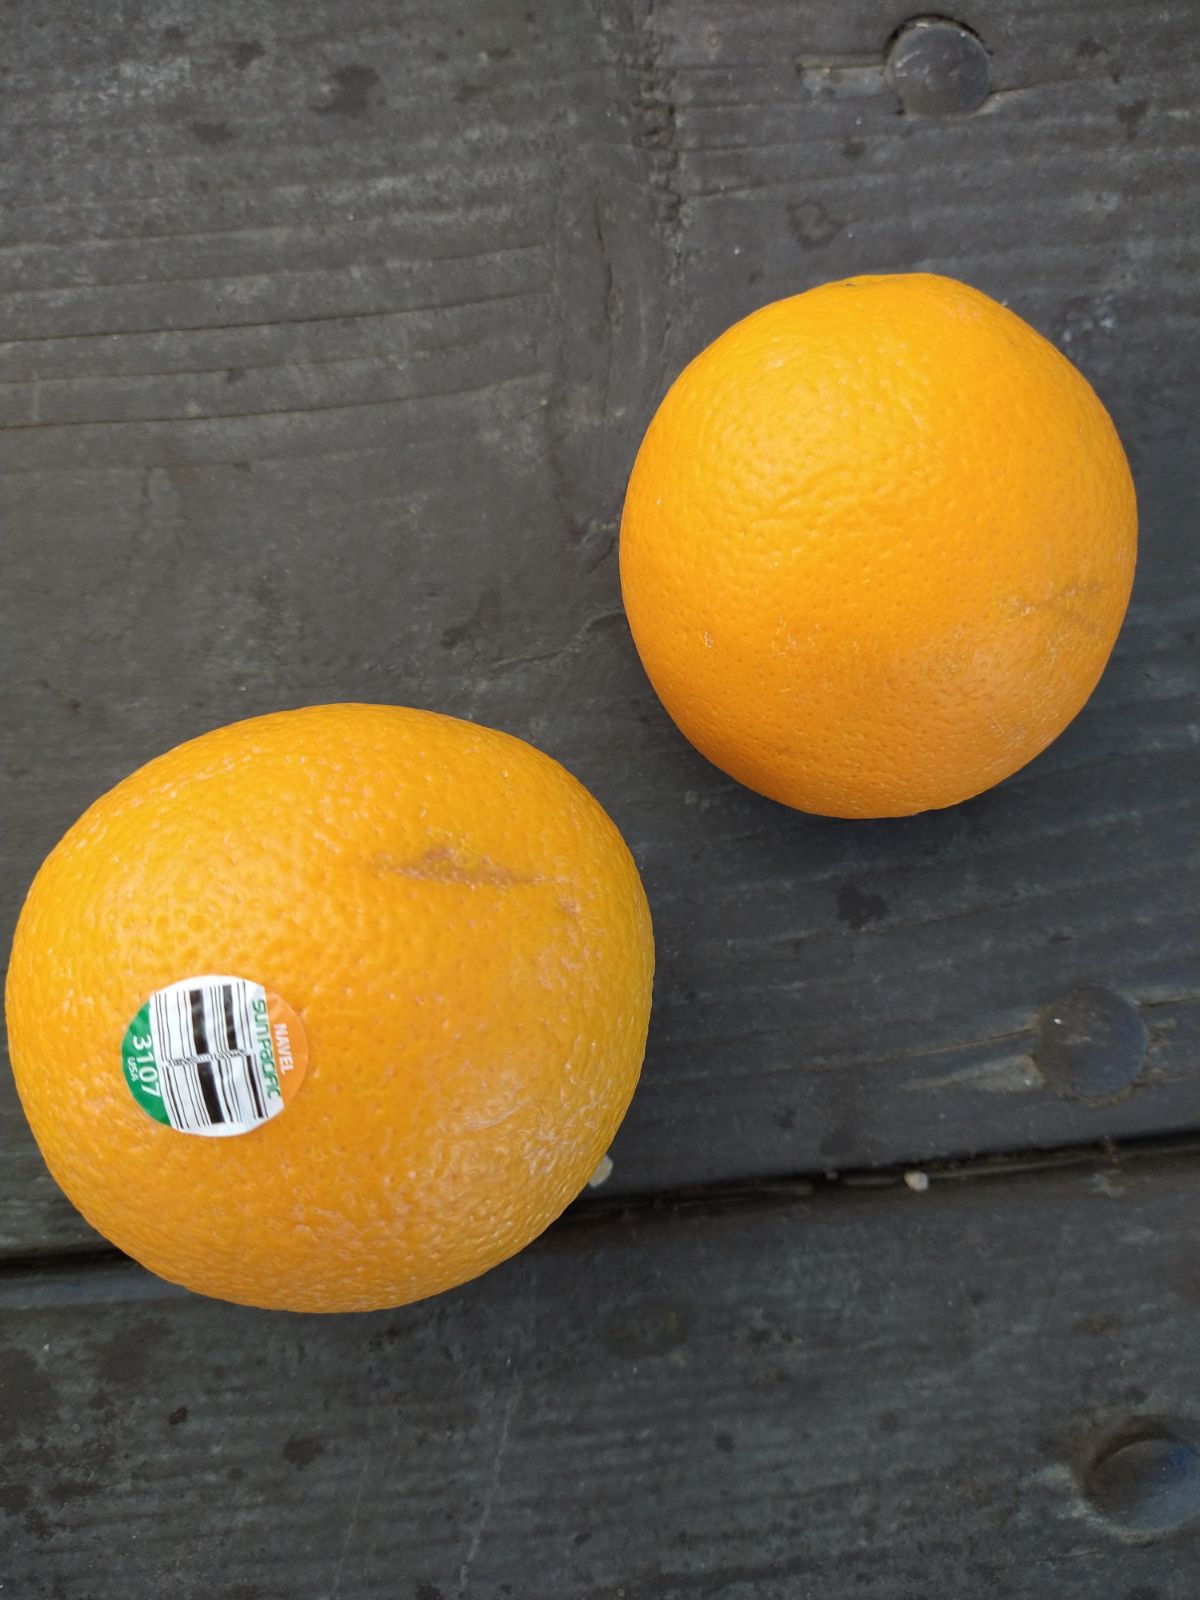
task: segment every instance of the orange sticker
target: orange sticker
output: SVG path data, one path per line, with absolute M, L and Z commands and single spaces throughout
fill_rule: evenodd
M 299 1018 L 290 1006 L 278 995 L 266 990 L 271 1039 L 285 1107 L 300 1087 L 308 1068 L 308 1049 L 306 1036 Z
M 239 977 L 206 975 L 183 979 L 152 993 L 128 1026 L 122 1045 L 122 1070 L 133 1098 L 151 1118 L 176 1131 L 210 1137 L 226 1137 L 250 1132 L 283 1112 L 302 1084 L 308 1065 L 307 1041 L 299 1017 L 284 1000 L 255 981 Z

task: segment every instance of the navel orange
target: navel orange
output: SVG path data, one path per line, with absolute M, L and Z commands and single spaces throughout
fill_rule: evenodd
M 1009 776 L 1043 750 L 1080 711 L 1103 671 L 1128 603 L 1135 561 L 1136 513 L 1133 483 L 1115 428 L 1088 382 L 1054 347 L 1014 314 L 975 289 L 943 277 L 915 274 L 852 278 L 769 305 L 730 328 L 683 370 L 653 418 L 634 464 L 621 525 L 620 578 L 632 634 L 651 682 L 680 729 L 711 761 L 750 787 L 795 808 L 846 817 L 901 815 L 958 803 Z
M 96 1229 L 155 1272 L 205 1294 L 266 1307 L 327 1311 L 392 1306 L 452 1287 L 511 1255 L 539 1233 L 586 1184 L 624 1115 L 640 1070 L 649 1013 L 653 957 L 650 917 L 636 868 L 614 825 L 583 787 L 552 759 L 510 736 L 426 711 L 336 704 L 257 718 L 205 735 L 149 763 L 95 803 L 49 856 L 32 885 L 15 937 L 6 995 L 12 1061 L 23 1105 L 53 1176 Z

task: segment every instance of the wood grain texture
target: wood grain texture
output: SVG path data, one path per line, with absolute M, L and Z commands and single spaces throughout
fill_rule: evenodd
M 22 1600 L 289 1600 L 300 1594 L 331 1600 L 910 1600 L 971 1593 L 1007 1600 L 1192 1600 L 1197 1543 L 1194 1520 L 1158 1538 L 1136 1537 L 1090 1510 L 1079 1485 L 1106 1439 L 1135 1422 L 1195 1426 L 1196 1157 L 1135 1167 L 935 1185 L 927 1193 L 848 1191 L 719 1214 L 674 1214 L 571 1225 L 473 1287 L 407 1311 L 322 1319 L 247 1311 L 174 1293 L 131 1267 L 6 1274 L 0 1287 L 0 1393 L 6 1432 L 0 1495 L 0 1582 Z
M 969 0 L 956 12 L 989 46 L 994 94 L 973 117 L 901 116 L 882 67 L 902 5 L 643 0 L 454 7 L 386 2 L 17 4 L 6 9 L 0 184 L 0 780 L 3 790 L 0 920 L 7 934 L 37 863 L 83 806 L 128 770 L 182 738 L 253 712 L 319 700 L 358 698 L 428 705 L 510 729 L 564 760 L 614 814 L 642 863 L 656 918 L 661 973 L 645 1083 L 617 1144 L 613 1188 L 623 1191 L 1158 1131 L 1194 1123 L 1200 1052 L 1196 847 L 1200 636 L 1194 550 L 1198 89 L 1192 5 Z M 846 272 L 909 268 L 948 270 L 1007 300 L 1077 359 L 1115 413 L 1140 484 L 1144 552 L 1131 615 L 1106 679 L 1071 731 L 1025 773 L 971 805 L 901 823 L 843 825 L 791 815 L 724 780 L 675 734 L 640 672 L 621 614 L 613 553 L 624 481 L 642 429 L 671 375 L 726 323 L 765 301 Z M 1111 1105 L 1064 1101 L 1041 1085 L 1031 1060 L 1038 1009 L 1084 983 L 1122 992 L 1144 1008 L 1150 1051 L 1133 1091 Z M 0 1093 L 0 1251 L 34 1254 L 88 1238 L 41 1168 L 5 1077 Z

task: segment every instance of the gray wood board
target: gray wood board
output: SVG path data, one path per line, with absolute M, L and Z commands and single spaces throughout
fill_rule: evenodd
M 958 10 L 990 47 L 993 95 L 974 117 L 901 116 L 881 66 L 900 3 L 700 3 L 435 6 L 391 3 L 19 4 L 5 10 L 0 187 L 0 773 L 4 810 L 0 895 L 5 939 L 38 861 L 89 800 L 149 756 L 206 728 L 274 707 L 351 698 L 422 704 L 508 728 L 562 758 L 610 808 L 641 861 L 656 916 L 661 975 L 644 1085 L 617 1145 L 613 1185 L 628 1190 L 1166 1130 L 1196 1122 L 1200 1027 L 1197 975 L 1198 607 L 1194 560 L 1198 338 L 1197 81 L 1192 4 L 970 2 Z M 908 822 L 847 825 L 798 817 L 735 787 L 685 746 L 644 682 L 620 612 L 614 545 L 625 476 L 651 409 L 682 362 L 730 321 L 767 300 L 852 271 L 914 268 L 954 272 L 1007 300 L 1078 360 L 1114 411 L 1140 483 L 1144 552 L 1131 615 L 1107 676 L 1078 723 L 1032 768 L 978 802 Z M 1151 1045 L 1135 1090 L 1111 1105 L 1078 1104 L 1049 1093 L 1029 1062 L 1035 1013 L 1082 982 L 1120 992 L 1144 1007 Z M 40 1167 L 5 1077 L 0 1093 L 0 1251 L 43 1251 L 88 1237 Z
M 1111 1441 L 1142 1430 L 1192 1441 L 1198 1419 L 1195 1346 L 1199 1169 L 1195 1155 L 1120 1168 L 937 1184 L 928 1192 L 846 1190 L 736 1211 L 569 1223 L 492 1276 L 426 1305 L 366 1316 L 321 1319 L 250 1311 L 175 1293 L 131 1266 L 6 1273 L 0 1283 L 0 1397 L 6 1442 L 0 1488 L 0 1582 L 19 1600 L 376 1600 L 939 1600 L 955 1595 L 1193 1600 L 1198 1549 L 1194 1516 L 1152 1538 L 1149 1527 L 1197 1510 L 1200 1483 L 1165 1462 L 1157 1484 L 1137 1467 L 1104 1481 L 1090 1466 Z M 1109 1494 L 1099 1516 L 1080 1485 Z

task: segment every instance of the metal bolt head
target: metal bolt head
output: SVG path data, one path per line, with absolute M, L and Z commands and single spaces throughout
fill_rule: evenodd
M 1194 1445 L 1171 1428 L 1146 1425 L 1109 1440 L 1100 1450 L 1083 1475 L 1083 1490 L 1096 1512 L 1130 1533 L 1149 1535 L 1172 1529 L 1200 1513 L 1200 1458 Z
M 887 52 L 885 74 L 905 113 L 920 116 L 962 115 L 976 111 L 989 96 L 989 54 L 980 39 L 967 27 L 945 18 L 918 17 L 905 24 L 894 36 Z
M 1035 1025 L 1033 1051 L 1034 1063 L 1047 1086 L 1066 1099 L 1105 1100 L 1128 1091 L 1143 1067 L 1149 1033 L 1137 1006 L 1123 995 L 1100 987 L 1086 986 L 1073 990 L 1040 1010 Z

